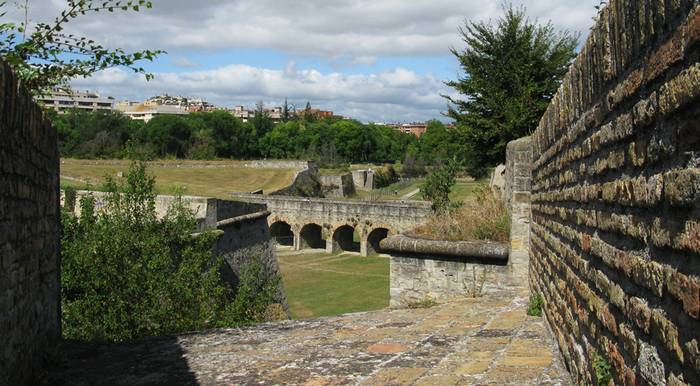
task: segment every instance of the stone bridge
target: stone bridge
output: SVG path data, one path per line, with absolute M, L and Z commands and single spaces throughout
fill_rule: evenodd
M 272 214 L 268 218 L 271 233 L 279 245 L 291 246 L 296 250 L 312 248 L 324 249 L 331 254 L 339 250 L 360 252 L 363 257 L 379 251 L 379 242 L 387 236 L 407 231 L 419 224 L 431 213 L 430 203 L 413 201 L 407 202 L 373 202 L 345 201 L 325 199 L 245 194 L 236 194 L 234 199 L 257 203 L 265 203 Z

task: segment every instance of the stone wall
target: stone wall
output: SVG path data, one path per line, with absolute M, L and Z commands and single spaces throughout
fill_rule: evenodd
M 310 168 L 317 167 L 314 161 L 285 160 L 254 160 L 252 161 L 247 161 L 244 166 L 249 168 L 272 169 L 293 169 L 302 170 Z
M 324 192 L 324 196 L 341 198 L 350 196 L 356 193 L 354 182 L 351 172 L 346 174 L 333 176 L 320 176 L 320 181 Z
M 356 189 L 371 190 L 376 188 L 374 176 L 374 171 L 370 170 L 354 170 L 351 172 L 354 185 Z
M 313 163 L 309 162 L 309 167 L 303 170 L 296 172 L 290 185 L 282 189 L 268 193 L 271 195 L 277 195 L 303 197 L 323 197 L 323 192 L 318 167 Z
M 595 363 L 611 363 L 616 384 L 700 384 L 700 102 L 700 14 L 695 1 L 611 0 L 601 13 L 584 46 L 532 137 L 534 154 L 530 270 L 531 290 L 543 295 L 545 316 L 554 333 L 574 379 L 581 384 L 596 383 Z
M 507 287 L 519 284 L 522 281 L 515 281 L 507 266 L 509 250 L 506 244 L 487 242 L 457 242 L 416 239 L 401 235 L 395 235 L 380 241 L 381 249 L 390 254 L 390 307 L 405 307 L 425 301 L 444 302 L 469 296 L 475 297 Z
M 232 285 L 236 287 L 243 270 L 254 264 L 259 264 L 262 269 L 260 280 L 278 280 L 278 290 L 274 301 L 280 305 L 289 316 L 288 304 L 281 280 L 281 275 L 275 250 L 275 244 L 271 236 L 267 221 L 269 214 L 264 205 L 258 205 L 258 211 L 217 222 L 217 228 L 225 233 L 219 237 L 216 246 L 216 252 L 224 257 L 233 274 L 231 279 Z
M 196 231 L 201 231 L 205 229 L 215 229 L 218 221 L 251 213 L 261 210 L 261 205 L 239 201 L 225 200 L 207 197 L 195 196 L 187 196 L 157 195 L 155 199 L 155 204 L 156 214 L 159 219 L 165 216 L 170 208 L 176 200 L 181 199 L 183 204 L 192 212 L 197 222 L 197 227 Z M 75 215 L 80 216 L 81 210 L 79 203 L 82 197 L 88 195 L 92 196 L 95 200 L 95 206 L 98 211 L 106 206 L 108 193 L 104 192 L 80 190 L 76 191 L 72 202 L 66 202 L 65 191 L 61 190 L 60 195 L 60 206 L 72 208 Z
M 516 275 L 527 275 L 529 263 L 531 210 L 531 179 L 532 157 L 532 142 L 530 136 L 509 142 L 506 149 L 506 163 L 503 196 L 510 218 L 510 242 L 511 254 L 509 263 L 514 271 L 518 271 Z
M 41 370 L 46 353 L 60 336 L 59 269 L 59 230 L 58 183 L 59 167 L 56 132 L 44 117 L 42 111 L 33 101 L 29 92 L 19 85 L 14 75 L 5 63 L 0 63 L 0 168 L 0 385 L 15 385 L 32 383 L 35 377 Z

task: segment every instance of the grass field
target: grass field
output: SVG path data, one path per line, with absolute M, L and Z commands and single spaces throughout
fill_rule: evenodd
M 149 162 L 149 172 L 156 177 L 156 188 L 159 193 L 166 194 L 172 194 L 180 190 L 181 194 L 225 198 L 230 198 L 230 192 L 247 192 L 262 188 L 266 192 L 283 188 L 291 183 L 295 171 L 290 169 L 264 169 L 246 168 L 243 161 L 195 161 L 175 160 Z M 125 172 L 128 168 L 131 161 L 121 160 L 89 160 L 61 159 L 61 166 L 62 184 L 81 188 L 87 187 L 86 181 L 93 185 L 100 185 L 104 180 L 105 175 L 116 176 L 118 172 Z
M 450 195 L 450 200 L 453 202 L 463 201 L 469 199 L 474 196 L 475 191 L 480 188 L 484 187 L 488 187 L 488 180 L 482 179 L 483 180 L 471 181 L 458 181 L 452 189 Z
M 292 315 L 294 319 L 336 315 L 344 313 L 373 310 L 389 307 L 389 259 L 384 257 L 361 257 L 355 254 L 341 254 L 331 255 L 320 252 L 303 254 L 289 255 L 282 254 L 278 255 L 284 285 Z

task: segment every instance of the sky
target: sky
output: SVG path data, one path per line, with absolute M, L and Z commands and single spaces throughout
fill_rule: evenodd
M 465 20 L 493 22 L 503 13 L 501 0 L 308 0 L 301 1 L 263 0 L 153 0 L 153 8 L 134 12 L 88 14 L 72 21 L 66 32 L 86 36 L 108 47 L 120 47 L 127 50 L 158 49 L 168 52 L 151 63 L 145 62 L 142 66 L 156 77 L 149 82 L 125 68 L 112 68 L 72 83 L 74 88 L 94 91 L 118 99 L 141 100 L 163 93 L 203 98 L 221 107 L 240 105 L 251 107 L 260 100 L 267 106 L 279 105 L 285 100 L 302 109 L 308 100 L 312 106 L 366 122 L 406 122 L 442 119 L 448 103 L 440 94 L 453 95 L 453 91 L 443 83 L 460 77 L 459 65 L 449 48 L 464 49 L 458 30 Z M 513 0 L 513 6 L 524 6 L 529 17 L 540 23 L 551 22 L 556 29 L 580 33 L 582 42 L 590 29 L 598 0 Z M 51 21 L 65 6 L 65 0 L 29 0 L 29 21 Z M 20 17 L 22 9 L 9 7 L 9 17 Z

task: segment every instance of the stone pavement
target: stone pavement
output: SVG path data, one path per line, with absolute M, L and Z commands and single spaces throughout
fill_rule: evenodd
M 275 384 L 314 385 L 363 384 L 368 385 L 529 385 L 566 385 L 570 382 L 554 344 L 541 318 L 526 316 L 527 290 L 512 290 L 423 309 L 388 310 L 351 314 L 335 317 L 262 324 L 251 328 L 218 330 L 151 339 L 125 345 L 103 345 L 65 342 L 61 350 L 60 359 L 45 377 L 45 384 L 64 385 L 166 385 L 189 384 L 196 385 Z

